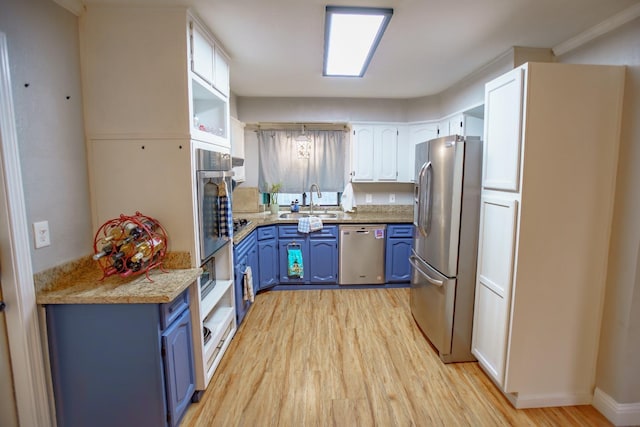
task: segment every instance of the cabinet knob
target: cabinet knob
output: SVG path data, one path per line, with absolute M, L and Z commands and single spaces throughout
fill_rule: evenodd
M 5 302 L 4 301 L 0 301 L 0 312 L 3 312 L 5 310 L 6 306 Z

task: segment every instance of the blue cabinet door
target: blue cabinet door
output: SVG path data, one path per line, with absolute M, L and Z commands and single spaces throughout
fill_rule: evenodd
M 269 288 L 277 285 L 279 280 L 278 273 L 278 242 L 276 238 L 273 238 L 265 240 L 258 240 L 259 283 L 258 287 L 260 290 Z
M 236 262 L 234 268 L 234 280 L 235 290 L 236 310 L 237 324 L 240 325 L 243 320 L 250 305 L 250 302 L 244 300 L 244 273 L 246 269 L 248 256 L 245 253 L 240 259 L 236 258 Z
M 278 247 L 279 257 L 280 284 L 301 284 L 308 283 L 309 269 L 309 246 L 308 239 L 294 239 L 280 238 Z M 294 243 L 300 245 L 303 261 L 303 277 L 294 277 L 288 275 L 288 251 L 290 244 Z
M 251 277 L 254 296 L 257 291 L 258 291 L 259 287 L 259 283 L 260 273 L 258 253 L 258 248 L 256 244 L 254 244 L 249 251 L 247 257 L 247 266 L 251 267 L 251 273 L 252 271 Z
M 310 258 L 309 277 L 311 283 L 320 283 L 333 284 L 337 283 L 337 239 L 311 239 L 309 243 Z
M 167 397 L 168 423 L 172 427 L 178 425 L 180 420 L 190 403 L 195 389 L 195 381 L 193 361 L 193 355 L 190 314 L 190 310 L 186 309 L 162 334 L 162 342 L 164 359 L 165 382 Z
M 254 284 L 254 294 L 258 275 L 259 275 L 256 242 L 256 233 L 254 229 L 245 239 L 234 247 L 234 283 L 235 289 L 236 311 L 237 324 L 240 325 L 244 318 L 251 304 L 249 300 L 244 300 L 244 278 L 247 267 L 251 267 Z
M 402 239 L 390 238 L 387 240 L 386 253 L 385 278 L 387 283 L 398 283 L 409 282 L 411 277 L 411 267 L 409 262 L 409 258 L 411 254 L 412 243 L 412 239 Z

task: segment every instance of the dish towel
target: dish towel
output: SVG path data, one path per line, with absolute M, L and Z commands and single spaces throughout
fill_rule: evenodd
M 310 232 L 322 230 L 323 226 L 322 220 L 319 217 L 311 216 L 307 219 L 309 219 L 309 228 Z
M 298 220 L 298 232 L 303 233 L 309 233 L 315 231 L 321 230 L 323 228 L 323 224 L 320 218 L 313 216 L 308 217 L 303 217 Z
M 230 200 L 228 196 L 228 190 L 227 186 L 226 181 L 223 180 L 222 184 L 218 186 L 218 192 L 220 211 L 220 233 L 221 237 L 228 240 L 233 237 L 233 225 L 232 212 Z
M 355 198 L 351 181 L 349 181 L 345 187 L 341 197 L 341 205 L 344 212 L 353 212 L 356 205 Z
M 244 272 L 243 276 L 243 300 L 246 301 L 254 302 L 253 280 L 252 279 L 252 270 L 250 266 L 247 266 Z
M 310 228 L 310 218 L 308 217 L 303 217 L 298 219 L 298 232 L 303 233 L 308 233 L 311 231 Z
M 288 262 L 288 276 L 295 278 L 303 278 L 303 259 L 301 250 L 299 245 L 291 246 L 287 248 Z

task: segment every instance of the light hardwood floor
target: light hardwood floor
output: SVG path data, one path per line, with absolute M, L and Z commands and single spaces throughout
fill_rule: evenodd
M 409 289 L 397 289 L 273 291 L 259 294 L 230 346 L 201 401 L 190 406 L 180 426 L 542 426 L 607 426 L 612 425 L 592 406 L 515 410 L 475 363 L 443 364 L 415 324 L 409 309 Z

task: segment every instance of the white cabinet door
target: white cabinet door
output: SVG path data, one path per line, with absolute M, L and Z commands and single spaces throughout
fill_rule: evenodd
M 437 124 L 437 137 L 442 137 L 450 135 L 449 128 L 449 121 L 445 119 L 446 120 L 444 120 Z
M 354 126 L 353 129 L 353 181 L 374 181 L 374 130 L 373 126 Z
M 520 161 L 522 118 L 522 108 L 524 73 L 523 68 L 518 68 L 488 83 L 485 87 L 485 110 L 486 132 L 484 146 L 484 167 L 483 188 L 511 191 L 518 191 L 520 166 Z
M 462 114 L 459 114 L 449 118 L 448 123 L 449 135 L 458 135 L 465 136 L 464 117 Z
M 214 79 L 213 83 L 216 88 L 225 95 L 229 96 L 229 66 L 226 58 L 219 47 L 215 45 L 214 54 Z
M 233 117 L 231 119 L 231 157 L 245 159 L 244 136 L 244 130 L 245 124 Z M 238 182 L 244 182 L 246 178 L 245 165 L 233 167 L 234 175 L 234 180 Z
M 398 182 L 415 182 L 415 146 L 419 143 L 433 139 L 437 137 L 437 123 L 417 123 L 409 125 L 405 133 L 409 133 L 405 137 L 399 139 L 398 162 Z M 400 134 L 402 137 L 403 133 L 401 128 Z
M 398 127 L 395 125 L 382 125 L 374 124 L 360 125 L 354 124 L 353 129 L 352 165 L 353 179 L 356 182 L 398 181 L 398 173 L 397 156 L 398 150 Z
M 378 147 L 374 148 L 374 156 L 377 156 L 376 162 L 378 170 L 373 172 L 377 181 L 397 181 L 398 175 L 397 161 L 398 141 L 398 130 L 397 126 L 376 126 L 375 135 L 378 143 Z
M 505 367 L 508 339 L 509 314 L 513 274 L 514 250 L 517 220 L 517 200 L 484 196 L 481 203 L 479 246 L 472 346 L 472 352 L 482 366 L 501 387 L 504 383 Z
M 484 119 L 465 114 L 463 117 L 464 126 L 463 135 L 466 136 L 477 136 L 483 138 L 484 130 Z
M 192 48 L 192 71 L 209 83 L 213 84 L 214 80 L 214 47 L 210 42 L 203 32 L 195 23 L 191 23 L 192 37 L 191 36 Z

